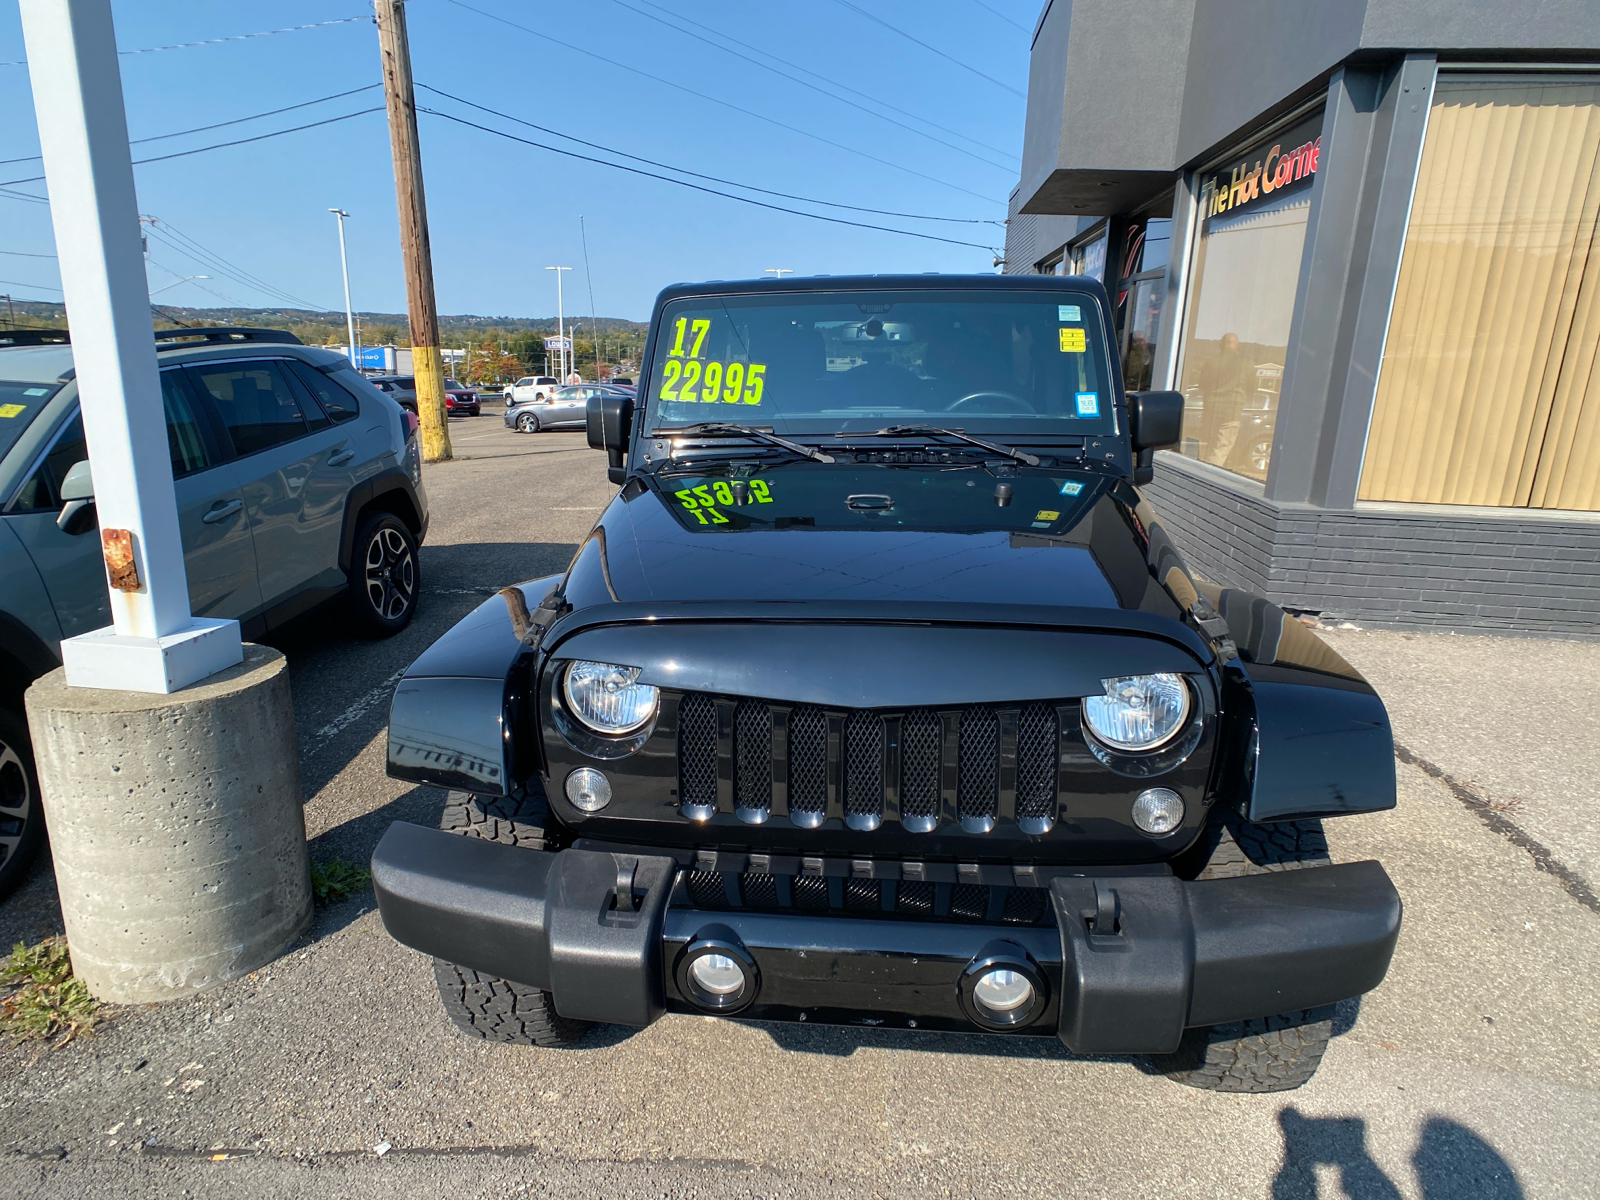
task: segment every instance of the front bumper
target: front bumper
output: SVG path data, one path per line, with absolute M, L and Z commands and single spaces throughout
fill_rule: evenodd
M 1310 1008 L 1362 994 L 1382 982 L 1398 935 L 1402 903 L 1382 867 L 1373 861 L 1189 884 L 1169 875 L 1104 873 L 1054 878 L 1048 886 L 1055 924 L 1028 927 L 702 910 L 671 903 L 681 870 L 675 858 L 580 849 L 541 853 L 396 822 L 372 855 L 373 885 L 386 928 L 397 940 L 426 954 L 551 992 L 558 1012 L 570 1018 L 644 1026 L 668 1011 L 705 1012 L 679 985 L 679 960 L 699 938 L 733 939 L 759 968 L 759 987 L 738 1015 L 747 1018 L 979 1032 L 961 998 L 962 976 L 974 962 L 998 952 L 1024 959 L 1044 982 L 1042 1002 L 1019 1034 L 1054 1034 L 1080 1053 L 1165 1053 L 1176 1049 L 1184 1029 Z

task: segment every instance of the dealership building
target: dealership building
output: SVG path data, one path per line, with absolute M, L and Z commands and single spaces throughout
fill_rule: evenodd
M 1007 273 L 1088 274 L 1111 292 L 1127 386 L 1179 390 L 1187 397 L 1181 445 L 1161 454 L 1149 495 L 1198 574 L 1264 594 L 1288 608 L 1374 625 L 1600 636 L 1600 6 L 1581 0 L 1518 5 L 1436 0 L 1142 0 L 1048 0 L 1034 29 L 1021 180 L 1011 199 L 1005 253 Z

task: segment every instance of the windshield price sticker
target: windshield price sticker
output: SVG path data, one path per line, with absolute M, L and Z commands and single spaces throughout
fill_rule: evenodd
M 693 514 L 702 525 L 728 523 L 728 519 L 717 507 L 734 507 L 735 501 L 729 481 L 718 480 L 708 484 L 696 485 L 673 493 L 687 511 Z M 752 478 L 749 482 L 749 503 L 772 503 L 772 498 L 767 482 Z
M 1081 327 L 1061 327 L 1059 333 L 1060 351 L 1064 353 L 1076 353 L 1080 354 L 1086 352 L 1086 330 Z
M 0 418 L 13 418 L 25 411 L 26 406 L 21 404 L 11 403 L 0 404 Z
M 711 326 L 710 319 L 678 317 L 674 323 L 674 338 L 664 366 L 662 383 L 658 398 L 665 401 L 760 404 L 763 393 L 766 363 L 700 361 L 700 354 Z

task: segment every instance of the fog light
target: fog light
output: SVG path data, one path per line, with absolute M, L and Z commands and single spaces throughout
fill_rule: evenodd
M 712 995 L 720 997 L 734 995 L 745 986 L 744 974 L 737 961 L 725 955 L 710 953 L 695 958 L 689 968 L 690 977 L 699 988 Z
M 570 773 L 565 782 L 565 792 L 569 801 L 581 811 L 593 813 L 603 809 L 612 799 L 612 790 L 609 781 L 600 770 L 588 767 L 580 767 Z
M 1033 985 L 1027 977 L 1015 970 L 999 968 L 987 971 L 976 980 L 973 989 L 973 999 L 985 1009 L 997 1014 L 1007 1014 L 1031 1004 L 1034 994 Z
M 1167 834 L 1178 828 L 1184 818 L 1184 802 L 1178 794 L 1167 788 L 1151 788 L 1140 793 L 1133 803 L 1131 814 L 1134 824 L 1144 832 L 1155 835 Z

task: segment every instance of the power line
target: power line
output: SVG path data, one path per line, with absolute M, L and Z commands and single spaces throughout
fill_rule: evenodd
M 904 230 L 791 209 L 682 180 L 540 143 L 430 108 L 418 106 L 417 111 L 435 116 L 510 140 L 569 157 L 660 180 L 704 193 L 715 195 L 774 211 L 842 225 L 891 233 L 949 244 L 999 252 L 992 246 L 967 242 L 914 231 Z
M 617 5 L 686 36 L 810 89 L 837 102 L 845 104 L 999 170 L 1013 172 L 1012 167 L 996 162 L 888 116 L 867 105 L 839 96 L 813 83 L 778 69 L 751 56 L 721 45 L 707 37 L 682 28 L 663 18 L 635 7 L 624 0 L 613 0 Z
M 50 259 L 56 259 L 57 255 L 7 250 L 0 250 L 0 254 L 16 256 Z
M 56 292 L 61 293 L 62 289 L 49 286 L 50 285 L 42 285 L 21 281 L 12 281 L 0 279 L 0 284 L 11 286 L 21 286 L 26 288 Z
M 313 311 L 333 311 L 327 307 L 311 303 L 277 288 L 221 257 L 166 221 L 151 218 L 149 222 L 150 235 L 194 261 L 208 266 L 243 286 L 301 308 Z
M 549 34 L 475 7 L 460 0 L 448 0 L 451 4 L 588 57 L 740 113 L 819 142 L 939 185 L 956 190 L 993 204 L 994 199 L 934 176 L 923 173 L 821 136 L 727 101 L 709 95 L 557 38 Z
M 1024 25 L 982 0 L 973 0 L 973 2 L 993 15 L 1025 33 L 1031 33 L 1031 29 Z
M 1001 221 L 966 218 L 954 218 L 876 209 L 823 200 L 763 188 L 698 172 L 639 156 L 555 130 L 476 103 L 418 82 L 418 87 L 469 107 L 581 145 L 688 176 L 785 199 L 877 215 L 948 223 L 1004 225 Z
M 638 0 L 648 7 L 667 13 L 676 20 L 703 30 L 720 38 L 859 97 L 879 107 L 893 111 L 1014 161 L 1020 161 L 1018 156 L 932 121 L 924 116 L 896 106 L 832 78 L 785 59 L 683 15 L 664 8 L 650 0 Z
M 372 17 L 367 14 L 358 16 L 329 20 L 297 26 L 176 44 L 121 51 L 118 56 L 130 57 L 143 54 L 239 41 L 359 21 L 371 21 Z M 27 59 L 2 62 L 0 66 L 27 65 Z
M 908 40 L 938 56 L 947 60 L 1019 97 L 1026 99 L 1026 94 L 1001 81 L 978 70 L 960 59 L 946 53 L 892 25 L 848 0 L 835 0 L 842 6 Z

